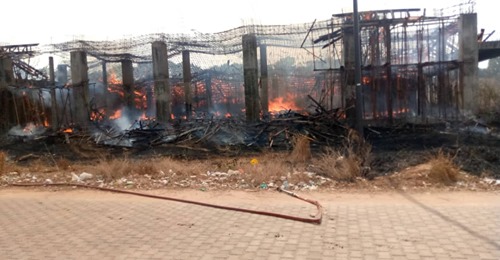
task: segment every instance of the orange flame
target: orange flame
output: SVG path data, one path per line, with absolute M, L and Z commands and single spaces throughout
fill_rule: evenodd
M 65 133 L 72 133 L 73 131 L 73 129 L 69 128 L 65 129 L 62 131 Z
M 277 112 L 285 110 L 300 110 L 300 109 L 295 103 L 293 100 L 284 100 L 284 97 L 278 97 L 269 102 L 269 112 Z M 288 97 L 289 99 L 291 98 L 289 97 Z
M 141 116 L 140 115 L 139 120 L 146 120 L 149 118 L 146 116 L 146 112 L 143 112 Z
M 123 98 L 125 95 L 123 89 L 122 85 L 121 87 L 122 81 L 118 79 L 116 74 L 113 72 L 112 71 L 108 79 L 108 91 L 111 93 L 115 93 L 119 95 L 119 96 Z
M 92 111 L 90 117 L 91 121 L 99 121 L 105 118 L 104 117 L 105 110 L 102 108 L 97 111 Z
M 112 71 L 109 77 L 108 78 L 108 84 L 122 84 L 122 81 L 118 79 L 117 75 Z
M 147 100 L 146 93 L 142 90 L 134 90 L 134 103 L 136 108 L 139 109 L 146 109 L 147 107 Z
M 108 118 L 112 120 L 120 118 L 122 115 L 122 110 L 120 109 L 118 110 L 116 110 L 113 115 L 112 115 Z

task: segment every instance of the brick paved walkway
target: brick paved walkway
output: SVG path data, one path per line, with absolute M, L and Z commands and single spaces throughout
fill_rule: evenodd
M 378 194 L 312 193 L 302 195 L 321 201 L 327 213 L 321 226 L 262 216 L 221 210 L 186 204 L 96 191 L 38 191 L 14 189 L 1 189 L 0 194 L 0 259 L 7 259 L 500 259 L 500 193 L 445 193 L 427 194 L 383 193 Z M 274 192 L 248 192 L 148 191 L 153 193 L 227 205 L 306 216 L 315 211 L 314 207 L 285 195 Z

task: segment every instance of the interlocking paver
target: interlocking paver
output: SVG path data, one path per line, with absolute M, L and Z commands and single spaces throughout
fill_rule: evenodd
M 496 193 L 453 193 L 419 194 L 384 193 L 376 194 L 350 194 L 319 192 L 304 195 L 322 202 L 326 212 L 322 225 L 314 225 L 269 217 L 222 210 L 181 203 L 92 191 L 35 191 L 11 189 L 2 189 L 0 193 L 0 250 L 2 259 L 416 259 L 500 259 L 500 195 Z M 285 195 L 272 192 L 244 193 L 225 192 L 205 193 L 174 191 L 148 191 L 155 194 L 164 193 L 173 196 L 225 205 L 304 216 L 308 216 L 314 208 Z

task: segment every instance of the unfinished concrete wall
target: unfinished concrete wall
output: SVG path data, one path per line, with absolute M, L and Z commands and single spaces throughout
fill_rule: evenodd
M 269 111 L 269 91 L 268 74 L 267 53 L 267 48 L 265 45 L 261 45 L 260 48 L 260 62 L 261 70 L 260 74 L 261 74 L 260 82 L 261 108 L 263 113 L 268 113 Z
M 122 62 L 121 60 L 122 76 L 122 81 L 124 93 L 124 100 L 125 106 L 129 111 L 133 111 L 134 109 L 134 81 L 133 68 L 133 64 L 131 60 L 123 60 Z
M 191 80 L 191 69 L 190 56 L 190 52 L 188 51 L 184 51 L 182 52 L 183 74 L 184 90 L 185 94 L 185 107 L 187 119 L 191 116 L 192 110 L 192 105 L 193 99 L 192 101 Z
M 260 117 L 260 104 L 258 86 L 258 71 L 257 48 L 257 43 L 256 36 L 253 34 L 242 35 L 243 53 L 244 83 L 245 100 L 246 118 L 247 122 L 257 122 Z
M 462 108 L 466 110 L 473 111 L 477 108 L 478 77 L 478 51 L 477 28 L 477 16 L 476 12 L 471 14 L 461 14 L 459 20 L 459 60 L 460 64 L 459 71 L 459 84 L 463 95 L 462 102 Z
M 162 122 L 166 122 L 170 119 L 171 111 L 171 92 L 169 84 L 168 56 L 166 43 L 158 41 L 152 43 L 153 76 L 155 84 L 154 87 L 154 91 L 156 102 L 156 117 L 157 121 Z
M 80 51 L 74 51 L 70 53 L 71 70 L 71 74 L 73 95 L 73 101 L 71 105 L 72 108 L 73 122 L 83 128 L 87 128 L 90 119 L 89 102 L 88 69 L 86 52 Z

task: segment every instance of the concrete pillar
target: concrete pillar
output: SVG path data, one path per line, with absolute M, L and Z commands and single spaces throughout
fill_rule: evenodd
M 87 59 L 86 52 L 82 51 L 72 51 L 70 54 L 71 69 L 71 73 L 73 96 L 72 110 L 73 118 L 74 123 L 86 129 L 90 120 L 89 101 L 88 71 Z
M 63 86 L 67 84 L 68 78 L 67 64 L 59 64 L 57 67 L 57 83 L 59 86 Z
M 211 111 L 213 108 L 213 101 L 212 88 L 211 81 L 212 83 L 212 78 L 210 73 L 207 73 L 207 75 L 205 79 L 206 100 L 207 102 L 207 111 L 209 112 L 213 112 Z
M 14 82 L 14 77 L 12 61 L 9 57 L 1 57 L 0 60 L 0 88 L 3 88 L 13 84 Z
M 267 53 L 267 46 L 261 44 L 260 49 L 260 59 L 261 73 L 260 71 L 261 76 L 260 83 L 261 87 L 260 91 L 261 97 L 261 104 L 262 112 L 264 113 L 268 113 L 269 111 L 269 99 L 268 74 Z
M 342 28 L 343 38 L 343 52 L 344 66 L 346 70 L 354 70 L 355 56 L 354 39 L 354 35 L 353 28 L 349 26 Z
M 192 101 L 191 80 L 191 71 L 190 56 L 190 52 L 186 50 L 182 52 L 183 74 L 183 76 L 185 97 L 186 115 L 188 119 L 191 115 L 192 111 Z
M 347 26 L 342 28 L 343 38 L 343 55 L 344 67 L 341 71 L 341 80 L 342 78 L 341 87 L 342 97 L 346 111 L 346 118 L 354 125 L 356 117 L 356 112 L 355 107 L 356 107 L 354 74 L 355 58 L 354 33 L 353 27 Z
M 459 82 L 463 95 L 463 99 L 462 108 L 473 112 L 477 108 L 478 80 L 478 52 L 477 29 L 477 16 L 476 12 L 471 14 L 461 14 L 459 20 L 459 60 L 460 64 L 459 71 Z
M 10 85 L 13 85 L 14 81 L 14 75 L 12 67 L 12 60 L 7 57 L 0 57 L 0 88 L 1 98 L 0 102 L 3 106 L 0 109 L 1 118 L 0 127 L 10 127 L 10 122 L 15 122 L 20 123 L 15 100 L 16 100 L 15 95 L 9 92 L 2 90 Z M 11 95 L 13 102 L 9 102 L 10 96 Z M 5 94 L 9 93 L 9 97 Z M 12 120 L 14 117 L 16 120 Z
M 51 120 L 50 124 L 52 129 L 54 130 L 58 130 L 59 126 L 58 113 L 58 109 L 56 95 L 55 77 L 54 64 L 53 57 L 49 57 L 49 81 L 50 85 L 51 105 Z
M 260 115 L 259 93 L 258 91 L 258 72 L 257 49 L 257 43 L 256 36 L 253 34 L 242 35 L 243 53 L 244 83 L 245 97 L 246 120 L 251 123 L 259 121 Z
M 155 83 L 154 88 L 154 92 L 156 100 L 156 117 L 157 121 L 166 123 L 170 119 L 171 111 L 171 93 L 169 83 L 168 56 L 166 43 L 158 41 L 152 43 L 153 76 Z
M 123 60 L 122 62 L 121 60 L 122 76 L 122 82 L 124 94 L 124 99 L 125 107 L 126 107 L 130 110 L 128 111 L 132 111 L 135 109 L 134 102 L 134 81 L 133 68 L 133 64 L 131 60 Z

